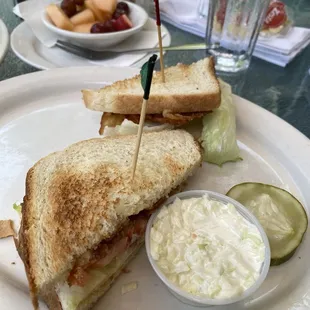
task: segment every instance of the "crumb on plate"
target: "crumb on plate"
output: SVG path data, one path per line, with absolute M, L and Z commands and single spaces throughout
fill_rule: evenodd
M 121 289 L 121 291 L 122 295 L 123 295 L 132 291 L 136 290 L 138 287 L 138 282 L 134 281 L 123 285 Z
M 12 220 L 0 220 L 0 239 L 12 236 L 14 237 L 15 236 L 15 232 L 13 228 L 13 224 Z

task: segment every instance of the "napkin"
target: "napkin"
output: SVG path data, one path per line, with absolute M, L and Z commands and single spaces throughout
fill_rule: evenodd
M 57 47 L 53 47 L 57 39 L 56 35 L 46 28 L 41 19 L 42 12 L 47 5 L 56 1 L 50 0 L 28 0 L 16 5 L 13 9 L 13 13 L 23 19 L 31 29 L 39 41 L 44 45 L 50 48 L 50 53 L 47 55 L 53 55 L 53 53 L 67 53 Z M 150 48 L 156 47 L 158 43 L 158 38 L 156 28 L 154 25 L 154 31 L 147 30 L 143 30 L 127 39 L 116 46 L 113 46 L 113 50 L 117 50 L 119 51 L 131 49 Z M 115 67 L 131 66 L 145 56 L 145 53 L 128 53 L 124 54 L 121 54 L 110 59 L 99 61 L 90 61 L 93 63 L 103 66 L 117 66 Z M 162 31 L 162 39 L 168 34 Z M 147 23 L 155 23 L 155 21 L 149 19 Z M 73 55 L 72 55 L 72 57 L 78 57 Z M 36 8 L 35 12 L 33 8 Z
M 310 41 L 310 29 L 298 27 L 293 27 L 288 34 L 282 37 L 272 37 L 267 39 L 259 37 L 253 54 L 256 57 L 263 59 L 267 61 L 278 65 L 284 67 L 289 63 L 309 45 Z
M 277 37 L 265 38 L 260 36 L 257 41 L 253 55 L 257 57 L 278 65 L 284 67 L 296 57 L 310 42 L 310 29 L 298 27 L 293 27 L 285 37 Z M 186 0 L 160 0 L 161 16 L 163 20 L 181 29 L 192 33 L 201 37 L 205 37 L 207 10 L 207 0 L 194 0 L 190 1 Z
M 41 13 L 44 9 L 44 7 L 48 5 L 50 1 L 48 0 L 29 0 L 16 5 L 13 9 L 13 13 L 24 20 L 30 28 L 41 43 L 48 47 L 52 47 L 57 41 L 57 36 L 52 32 L 46 28 L 41 19 Z
M 274 64 L 284 67 L 294 59 L 303 49 L 309 45 L 310 41 L 310 40 L 307 40 L 301 45 L 299 49 L 297 49 L 290 54 L 288 55 L 276 53 L 262 51 L 257 49 L 255 49 L 254 54 L 254 56 L 262 59 Z

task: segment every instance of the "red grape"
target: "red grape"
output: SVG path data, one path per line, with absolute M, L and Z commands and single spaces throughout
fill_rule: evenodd
M 93 33 L 104 33 L 113 32 L 115 31 L 114 24 L 115 20 L 109 20 L 109 21 L 97 23 L 92 26 L 90 32 Z
M 115 31 L 114 24 L 114 20 L 112 19 L 113 20 L 109 20 L 105 22 L 104 23 L 104 32 L 111 32 Z
M 121 10 L 125 12 L 124 14 L 128 15 L 130 11 L 128 4 L 124 2 L 120 2 L 117 4 L 116 11 Z
M 91 28 L 90 32 L 93 33 L 103 33 L 104 31 L 104 23 L 95 23 Z
M 65 13 L 68 17 L 71 17 L 77 13 L 76 5 L 75 4 L 73 0 L 63 0 L 61 3 L 61 8 Z
M 120 9 L 116 9 L 112 16 L 113 19 L 117 19 L 122 15 L 127 13 L 123 10 L 121 9 Z

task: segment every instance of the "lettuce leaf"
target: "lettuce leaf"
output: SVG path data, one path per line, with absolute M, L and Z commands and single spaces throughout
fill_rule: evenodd
M 13 209 L 18 213 L 21 218 L 22 215 L 22 204 L 20 204 L 14 203 L 13 205 Z
M 233 104 L 231 86 L 228 84 L 220 80 L 221 92 L 221 104 L 219 108 L 204 116 L 203 121 L 203 127 L 201 140 L 204 151 L 203 159 L 208 162 L 216 164 L 220 166 L 229 161 L 234 161 L 241 160 L 240 151 L 237 144 L 236 133 L 236 125 L 235 108 Z

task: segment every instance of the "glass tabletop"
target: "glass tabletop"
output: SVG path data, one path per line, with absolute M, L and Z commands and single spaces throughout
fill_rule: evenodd
M 310 138 L 310 45 L 287 66 L 283 68 L 253 57 L 249 69 L 243 72 L 236 74 L 219 74 L 220 77 L 227 81 L 232 85 L 234 93 L 259 105 L 282 118 L 295 127 Z M 17 58 L 14 54 L 10 48 L 0 67 L 0 81 L 20 75 L 37 71 L 38 70 L 28 65 Z M 295 26 L 310 28 L 310 0 L 288 0 L 284 2 L 294 10 Z M 174 65 L 179 62 L 186 63 L 191 63 L 205 57 L 205 52 L 201 51 L 190 51 L 188 52 L 169 52 L 164 56 L 166 66 Z M 171 45 L 195 43 L 202 43 L 203 39 L 174 27 L 168 24 L 165 24 L 170 32 L 172 39 Z M 11 12 L 14 4 L 13 0 L 6 0 L 1 2 L 0 11 L 0 17 L 6 24 L 10 32 L 22 21 Z

